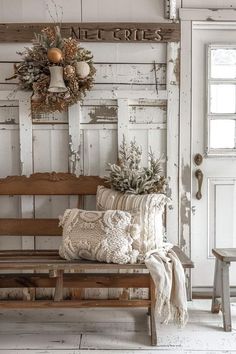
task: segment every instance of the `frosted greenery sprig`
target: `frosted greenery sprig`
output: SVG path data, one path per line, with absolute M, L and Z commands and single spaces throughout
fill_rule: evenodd
M 148 167 L 141 167 L 142 150 L 135 140 L 128 145 L 124 137 L 119 150 L 119 159 L 117 164 L 108 164 L 109 175 L 106 179 L 114 189 L 124 193 L 137 194 L 165 193 L 167 182 L 166 178 L 163 175 L 163 171 L 161 165 L 161 159 L 156 159 L 151 149 L 148 156 Z

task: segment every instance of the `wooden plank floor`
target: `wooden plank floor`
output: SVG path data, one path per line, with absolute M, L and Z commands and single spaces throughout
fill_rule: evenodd
M 231 304 L 233 325 L 233 332 L 223 332 L 221 314 L 210 314 L 210 300 L 195 300 L 189 304 L 189 313 L 190 317 L 188 325 L 183 329 L 176 328 L 173 324 L 165 325 L 158 325 L 158 337 L 159 343 L 158 347 L 151 347 L 148 332 L 148 319 L 144 309 L 129 309 L 125 310 L 101 309 L 63 310 L 0 310 L 0 354 L 84 354 L 105 354 L 111 353 L 136 354 L 151 354 L 156 353 L 177 354 L 181 353 L 188 354 L 204 353 L 211 354 L 236 353 L 236 303 Z

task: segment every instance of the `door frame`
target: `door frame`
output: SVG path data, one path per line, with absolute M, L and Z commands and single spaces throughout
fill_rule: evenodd
M 235 9 L 189 9 L 179 9 L 179 16 L 181 23 L 181 45 L 180 68 L 180 111 L 179 140 L 179 244 L 186 254 L 191 257 L 191 238 L 192 216 L 192 165 L 193 161 L 192 156 L 192 70 L 192 30 L 194 21 L 200 21 L 212 24 L 212 21 L 223 22 L 232 21 L 236 21 L 236 14 Z M 191 282 L 191 274 L 187 274 L 188 284 L 188 289 L 192 289 Z M 191 293 L 189 293 L 187 298 L 191 298 Z

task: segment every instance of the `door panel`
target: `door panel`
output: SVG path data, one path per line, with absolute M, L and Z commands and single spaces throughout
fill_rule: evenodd
M 192 211 L 192 222 L 191 243 L 192 258 L 196 264 L 193 273 L 193 287 L 212 286 L 213 278 L 214 259 L 211 252 L 212 247 L 236 247 L 235 211 L 236 197 L 236 160 L 234 148 L 235 148 L 235 103 L 236 99 L 234 81 L 228 82 L 224 85 L 214 80 L 210 83 L 210 89 L 209 100 L 207 93 L 207 49 L 209 44 L 231 44 L 236 45 L 236 30 L 206 29 L 206 24 L 202 30 L 201 25 L 196 23 L 193 27 L 192 56 L 192 113 L 193 117 L 192 126 Z M 203 173 L 202 199 L 198 200 L 196 196 L 198 185 L 195 173 L 200 168 Z M 203 163 L 198 167 L 194 162 L 194 157 L 198 152 L 203 156 Z M 231 265 L 231 284 L 236 283 L 232 276 L 236 269 L 235 265 Z M 231 68 L 226 67 L 223 75 L 230 75 Z M 218 68 L 214 67 L 212 71 L 216 77 Z M 222 152 L 221 148 L 227 148 L 226 153 Z M 227 37 L 227 43 L 224 42 Z

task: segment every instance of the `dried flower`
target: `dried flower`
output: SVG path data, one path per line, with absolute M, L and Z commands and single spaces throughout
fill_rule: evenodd
M 15 78 L 19 78 L 19 85 L 21 89 L 29 90 L 33 90 L 33 95 L 32 110 L 36 113 L 47 113 L 64 110 L 69 106 L 83 99 L 87 91 L 92 88 L 94 81 L 94 76 L 96 71 L 93 64 L 91 52 L 80 47 L 76 39 L 61 37 L 60 29 L 58 26 L 54 27 L 47 27 L 42 30 L 40 34 L 36 34 L 31 48 L 26 48 L 24 52 L 18 54 L 23 57 L 23 61 L 13 66 L 15 73 L 9 80 Z M 65 84 L 68 91 L 64 93 L 55 93 L 51 94 L 48 90 L 50 82 L 50 75 L 49 66 L 54 64 L 50 62 L 47 54 L 49 49 L 56 48 L 62 52 L 62 60 L 56 64 L 63 67 Z M 83 80 L 76 76 L 75 67 L 77 61 L 86 61 L 90 68 L 90 74 Z
M 43 28 L 41 32 L 42 32 L 42 34 L 52 42 L 56 39 L 54 38 L 56 38 L 54 29 L 51 27 L 45 27 L 47 28 Z
M 63 48 L 64 56 L 66 61 L 70 61 L 74 59 L 76 59 L 75 58 L 77 54 L 78 48 L 78 44 L 77 40 L 72 38 L 67 38 L 69 39 L 64 40 L 64 44 Z

